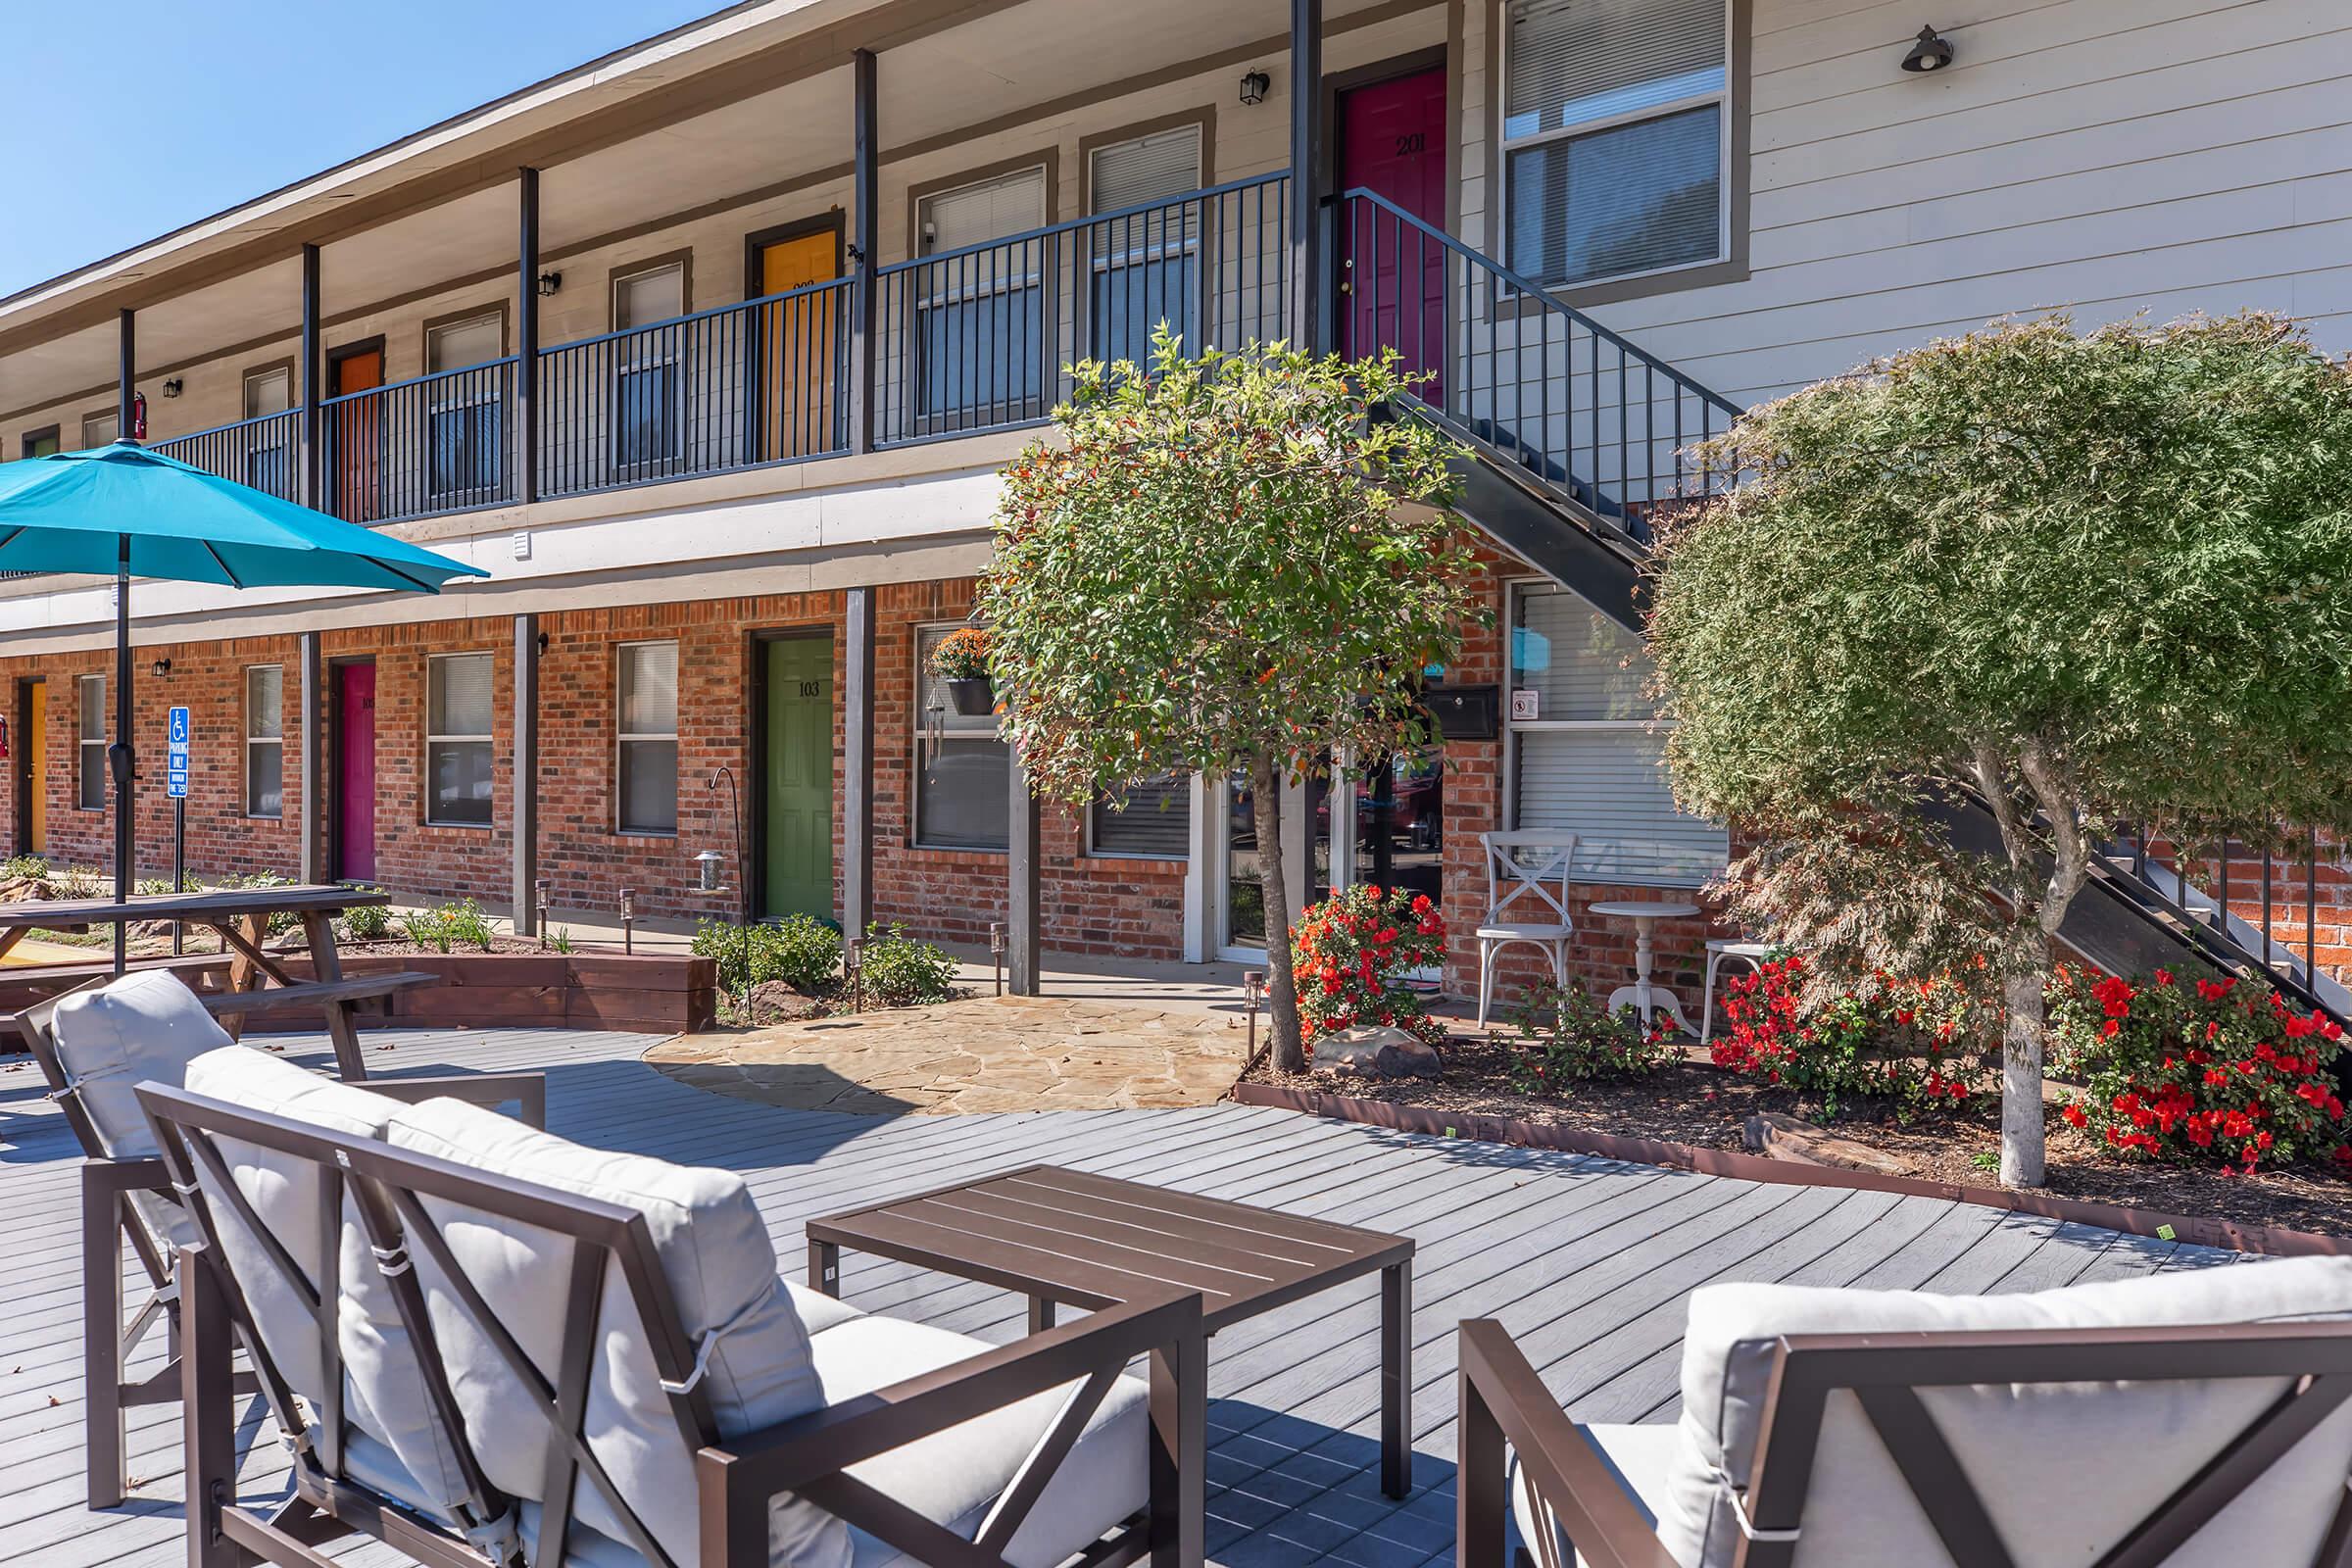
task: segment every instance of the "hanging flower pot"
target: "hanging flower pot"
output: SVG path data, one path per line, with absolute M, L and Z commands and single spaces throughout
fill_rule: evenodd
M 995 710 L 995 697 L 989 662 L 988 632 L 985 628 L 966 626 L 950 633 L 934 648 L 930 662 L 933 673 L 943 680 L 956 712 L 966 717 L 988 716 Z

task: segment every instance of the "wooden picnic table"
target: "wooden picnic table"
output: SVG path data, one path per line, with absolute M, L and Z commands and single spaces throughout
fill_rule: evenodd
M 0 905 L 0 958 L 35 928 L 62 929 L 134 921 L 176 921 L 215 929 L 231 958 L 227 991 L 202 994 L 205 1004 L 234 1038 L 248 1013 L 316 1006 L 323 1013 L 342 1078 L 350 1082 L 366 1076 L 353 1016 L 356 1004 L 437 981 L 439 976 L 417 971 L 346 977 L 340 965 L 333 917 L 352 907 L 387 906 L 389 894 L 333 885 L 283 885 L 111 899 L 30 901 Z M 291 913 L 298 918 L 309 950 L 314 978 L 298 981 L 284 967 L 288 953 L 264 947 L 272 919 Z M 12 976 L 35 977 L 38 969 L 12 970 Z

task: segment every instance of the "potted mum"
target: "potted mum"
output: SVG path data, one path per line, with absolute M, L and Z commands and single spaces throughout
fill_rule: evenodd
M 959 716 L 984 716 L 995 711 L 995 697 L 989 662 L 989 638 L 986 628 L 966 626 L 949 633 L 934 649 L 931 661 L 932 671 L 945 682 L 953 708 Z

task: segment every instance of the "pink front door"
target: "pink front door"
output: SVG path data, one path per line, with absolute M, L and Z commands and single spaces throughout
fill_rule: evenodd
M 375 875 L 374 814 L 375 795 L 375 670 L 372 662 L 337 665 L 338 723 L 336 768 L 337 830 L 336 857 L 338 879 L 366 882 Z
M 1441 371 L 1445 361 L 1446 251 L 1436 239 L 1364 203 L 1349 204 L 1339 239 L 1349 288 L 1343 317 L 1346 352 L 1356 358 L 1393 346 L 1410 369 Z M 1441 67 L 1341 92 L 1337 101 L 1337 172 L 1340 190 L 1367 188 L 1443 233 L 1447 210 L 1446 78 Z M 1420 389 L 1425 400 L 1443 406 L 1443 384 L 1435 381 Z

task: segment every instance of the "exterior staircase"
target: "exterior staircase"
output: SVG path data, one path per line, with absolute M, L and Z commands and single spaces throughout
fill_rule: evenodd
M 1690 446 L 1730 429 L 1740 407 L 1488 257 L 1368 189 L 1346 190 L 1331 202 L 1337 341 L 1351 355 L 1389 347 L 1433 375 L 1407 411 L 1460 440 L 1476 455 L 1464 473 L 1463 512 L 1494 539 L 1634 631 L 1642 630 L 1642 571 L 1657 515 L 1705 499 L 1729 480 L 1690 460 Z M 2314 834 L 2301 857 L 2225 856 L 2210 887 L 2172 846 L 2135 835 L 2105 847 L 2061 934 L 2082 955 L 2113 972 L 2142 972 L 2188 956 L 2270 984 L 2352 1028 L 2352 992 L 2321 962 L 2323 920 L 2351 923 L 2352 879 L 2337 880 L 2323 904 L 2324 847 Z M 1952 807 L 1948 822 L 1957 842 L 1976 853 L 2000 852 L 1992 814 L 1973 797 Z

